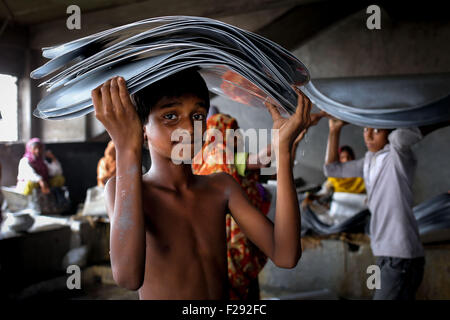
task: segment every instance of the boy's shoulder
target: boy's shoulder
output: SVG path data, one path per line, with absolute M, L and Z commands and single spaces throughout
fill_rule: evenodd
M 207 175 L 202 175 L 196 176 L 210 183 L 214 184 L 218 183 L 219 184 L 227 184 L 235 182 L 234 178 L 232 176 L 225 172 L 217 172 Z
M 231 191 L 235 188 L 240 188 L 240 186 L 236 180 L 232 176 L 225 172 L 218 172 L 207 175 L 200 175 L 196 176 L 199 180 L 199 185 L 202 185 L 206 187 L 208 191 L 208 193 L 216 191 L 220 193 L 225 195 L 229 195 Z
M 232 176 L 225 172 L 218 172 L 207 175 L 195 175 L 197 181 L 196 185 L 201 189 L 203 189 L 209 193 L 217 192 L 227 194 L 234 188 L 240 187 L 238 183 Z M 115 195 L 116 175 L 108 180 L 105 186 L 105 192 L 107 196 L 111 196 Z M 152 180 L 147 178 L 143 174 L 142 180 L 143 186 L 146 190 L 151 191 L 153 185 Z

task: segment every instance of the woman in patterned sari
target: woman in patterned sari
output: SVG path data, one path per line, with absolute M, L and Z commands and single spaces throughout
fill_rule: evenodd
M 264 214 L 267 214 L 270 204 L 267 194 L 261 184 L 258 183 L 259 173 L 255 170 L 246 174 L 245 169 L 246 162 L 248 158 L 248 154 L 234 150 L 229 150 L 231 154 L 234 154 L 234 163 L 227 163 L 226 159 L 227 137 L 227 129 L 237 130 L 239 128 L 236 119 L 224 114 L 218 113 L 207 119 L 207 136 L 201 152 L 197 154 L 192 165 L 194 173 L 200 175 L 206 175 L 218 172 L 225 172 L 231 175 L 243 188 L 252 204 Z M 227 250 L 228 272 L 230 287 L 230 299 L 259 299 L 259 295 L 258 274 L 262 269 L 267 261 L 267 257 L 245 236 L 229 213 L 226 217 Z M 216 141 L 209 129 L 217 129 L 222 135 L 223 139 Z M 203 160 L 199 159 L 203 156 Z

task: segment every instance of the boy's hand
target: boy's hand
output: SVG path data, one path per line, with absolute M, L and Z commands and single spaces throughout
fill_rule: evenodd
M 143 142 L 143 128 L 127 89 L 125 80 L 121 77 L 114 77 L 92 91 L 91 94 L 94 106 L 96 118 L 102 123 L 114 142 L 117 149 L 130 148 L 134 150 L 141 149 Z
M 311 117 L 310 113 L 311 107 L 311 102 L 296 86 L 292 86 L 298 96 L 298 102 L 296 112 L 289 118 L 283 118 L 275 106 L 267 101 L 265 104 L 271 115 L 274 122 L 273 125 L 273 129 L 279 129 L 279 140 L 277 146 L 277 141 L 274 141 L 274 146 L 275 150 L 283 150 L 289 153 L 293 146 L 294 142 L 299 135 L 311 125 Z M 304 136 L 303 134 L 300 139 Z
M 329 120 L 329 127 L 330 131 L 334 131 L 342 129 L 342 127 L 348 124 L 348 123 L 341 120 L 333 117 L 329 115 L 328 114 Z
M 324 111 L 320 111 L 319 113 L 315 113 L 311 114 L 311 122 L 309 126 L 309 127 L 317 125 L 320 120 L 324 117 L 326 117 L 329 115 Z

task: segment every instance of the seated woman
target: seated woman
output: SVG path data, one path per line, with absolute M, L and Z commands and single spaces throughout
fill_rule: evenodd
M 357 213 L 367 209 L 367 200 L 365 184 L 363 178 L 359 177 L 342 178 L 328 177 L 322 186 L 321 190 L 314 194 L 307 193 L 306 197 L 304 201 L 314 208 L 319 219 L 323 222 L 330 225 L 335 225 L 343 222 Z M 340 164 L 350 161 L 355 160 L 355 155 L 351 146 L 341 146 L 338 151 Z M 313 201 L 316 201 L 316 205 L 313 205 Z
M 358 194 L 362 193 L 366 193 L 365 185 L 363 179 L 359 177 L 345 178 L 341 178 L 329 177 L 326 182 L 326 187 L 332 189 L 332 191 L 337 192 L 355 193 Z M 339 148 L 339 162 L 344 163 L 350 161 L 355 160 L 355 155 L 353 149 L 349 146 L 346 145 Z
M 237 130 L 239 128 L 236 120 L 230 116 L 220 113 L 211 114 L 207 121 L 207 130 L 214 129 L 221 131 L 223 139 L 220 144 L 216 143 L 216 148 L 207 153 L 207 159 L 200 160 L 205 151 L 213 142 L 213 135 L 207 134 L 206 140 L 201 151 L 197 154 L 192 166 L 194 174 L 201 175 L 206 175 L 218 172 L 225 172 L 232 176 L 241 186 L 245 191 L 252 204 L 260 210 L 263 214 L 267 214 L 270 204 L 270 200 L 265 192 L 263 187 L 258 182 L 258 173 L 254 170 L 247 172 L 250 168 L 246 165 L 247 159 L 238 159 L 239 157 L 248 158 L 248 153 L 234 151 L 235 157 L 235 163 L 228 163 L 224 157 L 225 153 L 219 151 L 224 151 L 228 147 L 226 137 L 226 130 L 229 129 Z M 230 298 L 234 300 L 238 299 L 245 300 L 254 300 L 259 299 L 259 294 L 258 273 L 262 270 L 268 258 L 245 236 L 229 213 L 226 218 L 227 251 L 228 273 L 230 288 Z M 236 147 L 236 143 L 232 145 Z
M 26 151 L 19 163 L 16 190 L 25 195 L 31 195 L 34 189 L 39 188 L 43 194 L 49 194 L 52 187 L 61 187 L 64 185 L 65 181 L 60 163 L 51 151 L 44 152 L 44 145 L 39 138 L 32 138 L 26 145 Z

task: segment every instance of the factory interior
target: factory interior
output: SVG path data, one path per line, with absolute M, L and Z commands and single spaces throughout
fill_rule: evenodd
M 360 300 L 385 299 L 450 300 L 450 20 L 444 1 L 264 0 L 60 0 L 0 0 L 0 188 L 0 297 L 7 301 L 180 299 L 184 300 L 223 299 L 215 290 L 225 291 L 232 300 Z M 248 157 L 243 167 L 228 165 L 226 171 L 246 190 L 251 185 L 259 200 L 252 204 L 267 217 L 253 217 L 257 211 L 252 209 L 247 220 L 236 199 L 230 196 L 217 234 L 199 210 L 230 191 L 215 195 L 215 187 L 198 196 L 205 203 L 184 206 L 200 215 L 195 220 L 178 213 L 179 221 L 169 215 L 178 205 L 165 201 L 161 189 L 150 197 L 145 175 L 164 185 L 168 173 L 157 173 L 156 145 L 151 147 L 152 124 L 144 124 L 144 143 L 137 153 L 144 177 L 127 189 L 137 201 L 127 207 L 144 212 L 140 228 L 135 221 L 120 220 L 119 206 L 126 207 L 117 188 L 124 186 L 125 162 L 123 136 L 115 135 L 117 151 L 111 141 L 114 129 L 101 115 L 92 90 L 104 82 L 111 67 L 91 58 L 92 66 L 84 60 L 141 30 L 119 31 L 120 40 L 104 35 L 81 54 L 62 44 L 142 20 L 167 16 L 185 16 L 179 20 L 166 20 L 181 24 L 180 33 L 194 25 L 211 23 L 200 37 L 172 38 L 176 41 L 205 41 L 225 24 L 233 26 L 221 36 L 265 45 L 244 53 L 234 49 L 246 72 L 230 66 L 243 82 L 222 79 L 237 90 L 234 95 L 211 84 L 206 76 L 209 65 L 199 71 L 209 88 L 208 120 L 229 121 L 244 131 L 270 132 L 274 125 L 274 116 L 293 117 L 310 102 L 310 121 L 304 118 L 289 143 L 291 156 L 272 151 L 272 162 L 253 169 L 249 160 L 270 144 L 267 139 L 255 149 L 236 153 Z M 120 244 L 130 245 L 139 235 L 145 240 L 138 280 L 122 271 L 134 268 L 135 259 Z M 201 49 L 212 54 L 208 59 L 232 59 L 233 50 L 220 43 Z M 277 258 L 297 241 L 302 254 L 292 253 L 288 264 Z M 103 81 L 75 92 L 77 82 L 105 76 Z M 60 63 L 62 56 L 65 69 L 86 63 L 72 74 L 46 63 Z M 198 287 L 187 285 L 178 289 L 179 280 L 199 277 Z M 268 70 L 283 80 L 264 79 L 262 69 L 272 63 Z M 378 150 L 369 140 L 384 134 L 385 143 Z M 288 84 L 291 75 L 298 76 L 300 93 Z M 81 113 L 69 111 L 85 94 Z M 200 167 L 194 177 L 216 172 L 210 168 Z M 169 266 L 164 274 L 158 274 L 168 262 L 180 261 L 179 267 Z M 127 243 L 116 229 L 125 224 Z M 219 20 L 215 26 L 211 20 L 189 20 L 189 16 Z M 162 83 L 171 69 L 161 67 Z M 170 218 L 151 217 L 153 209 Z M 133 71 L 130 85 L 143 75 Z M 276 69 L 283 63 L 293 67 L 290 71 Z M 344 174 L 345 169 L 359 170 L 360 175 Z M 218 254 L 217 270 L 208 268 Z M 268 54 L 258 61 L 255 49 Z M 147 191 L 136 197 L 134 186 Z M 149 45 L 146 38 L 132 48 Z M 212 284 L 220 276 L 228 283 Z M 107 82 L 120 88 L 120 79 Z M 105 102 L 104 84 L 98 93 Z M 192 194 L 174 197 L 182 202 Z M 256 100 L 245 100 L 249 91 Z M 119 255 L 131 266 L 121 265 Z M 302 140 L 292 143 L 300 132 Z M 178 65 L 188 64 L 188 56 Z M 170 32 L 164 40 L 170 45 Z M 264 175 L 263 169 L 274 169 Z

